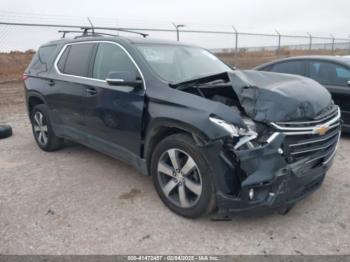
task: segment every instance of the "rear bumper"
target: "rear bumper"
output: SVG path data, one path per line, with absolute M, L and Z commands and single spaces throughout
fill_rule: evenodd
M 272 142 L 265 146 L 257 149 L 241 151 L 237 151 L 236 154 L 239 159 L 241 167 L 248 175 L 246 179 L 242 181 L 240 190 L 237 196 L 223 193 L 219 189 L 217 193 L 217 205 L 220 213 L 224 213 L 248 211 L 258 211 L 270 209 L 276 209 L 292 205 L 318 189 L 321 185 L 330 166 L 331 166 L 334 155 L 334 153 L 328 161 L 317 164 L 307 164 L 308 158 L 288 165 L 279 151 L 286 135 L 280 134 Z

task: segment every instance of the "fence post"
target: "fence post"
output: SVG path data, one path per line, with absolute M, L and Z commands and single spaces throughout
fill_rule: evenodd
M 335 39 L 333 35 L 331 33 L 330 35 L 332 38 L 332 52 L 334 55 L 335 47 Z
M 278 43 L 277 54 L 278 58 L 280 56 L 281 42 L 281 35 L 278 30 L 275 30 L 275 32 L 277 33 L 278 39 Z
M 177 40 L 178 41 L 180 41 L 180 32 L 179 28 L 184 27 L 186 26 L 182 24 L 175 24 L 174 22 L 172 23 L 176 30 Z
M 312 36 L 309 32 L 307 33 L 309 37 L 309 49 L 311 52 L 312 48 L 312 42 L 313 40 Z
M 231 27 L 233 28 L 235 35 L 235 46 L 234 59 L 235 67 L 238 67 L 238 34 L 239 34 L 235 27 L 233 26 Z

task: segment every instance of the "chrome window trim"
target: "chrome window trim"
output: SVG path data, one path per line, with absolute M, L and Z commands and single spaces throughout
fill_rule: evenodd
M 113 79 L 108 78 L 107 77 L 106 82 L 112 81 L 119 82 L 124 82 L 124 80 L 122 79 Z
M 144 76 L 141 70 L 134 59 L 133 58 L 127 50 L 123 46 L 118 43 L 112 41 L 102 40 L 94 40 L 92 41 L 84 41 L 69 43 L 65 44 L 59 53 L 55 60 L 54 65 L 55 70 L 59 75 L 82 79 L 95 81 L 108 84 L 107 83 L 107 82 L 108 81 L 99 79 L 87 77 L 73 75 L 67 74 L 60 72 L 59 68 L 58 67 L 58 63 L 62 55 L 68 46 L 79 44 L 101 43 L 108 43 L 113 44 L 121 48 L 127 55 L 133 63 L 141 76 L 143 84 L 143 89 L 146 90 L 146 84 Z M 111 88 L 111 89 L 115 90 L 112 88 Z

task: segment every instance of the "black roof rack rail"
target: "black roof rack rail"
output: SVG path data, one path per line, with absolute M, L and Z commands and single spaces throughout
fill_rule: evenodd
M 118 37 L 120 36 L 116 34 L 112 34 L 100 32 L 93 32 L 95 33 L 90 33 L 84 34 L 81 36 L 77 36 L 76 38 L 88 36 L 111 36 Z
M 134 31 L 120 28 L 115 28 L 97 27 L 81 27 L 81 30 L 59 30 L 58 32 L 63 34 L 62 37 L 63 39 L 69 33 L 81 33 L 81 35 L 76 37 L 77 38 L 81 37 L 94 36 L 104 36 L 102 35 L 111 36 L 118 36 L 120 35 L 106 33 L 100 32 L 95 32 L 95 29 L 105 30 L 109 30 L 123 32 L 132 33 L 140 35 L 145 38 L 146 36 L 147 38 L 148 34 Z M 91 30 L 91 32 L 88 31 Z
M 90 29 L 91 30 L 94 31 L 95 29 L 100 30 L 107 30 L 123 32 L 131 33 L 140 35 L 145 38 L 149 35 L 148 34 L 136 31 L 121 28 L 117 28 L 101 27 L 81 27 L 81 28 L 86 35 Z
M 64 37 L 69 33 L 85 33 L 83 31 L 73 30 L 60 30 L 57 32 L 62 33 L 62 38 L 66 38 Z
M 107 33 L 101 32 L 91 32 L 91 33 L 85 30 L 84 31 L 72 30 L 59 30 L 58 32 L 63 34 L 62 37 L 63 39 L 69 33 L 81 33 L 81 35 L 79 36 L 74 37 L 77 38 L 86 37 L 90 36 L 92 37 L 103 36 L 112 36 L 117 37 L 120 35 Z

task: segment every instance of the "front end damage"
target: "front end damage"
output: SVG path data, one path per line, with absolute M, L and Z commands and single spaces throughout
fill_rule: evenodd
M 328 92 L 315 82 L 292 76 L 276 75 L 270 76 L 266 73 L 247 72 L 234 74 L 227 74 L 227 81 L 222 82 L 210 77 L 203 80 L 204 84 L 197 80 L 196 86 L 190 83 L 186 84 L 184 89 L 191 93 L 198 92 L 201 96 L 223 103 L 234 108 L 241 116 L 246 126 L 233 128 L 231 135 L 203 145 L 208 160 L 213 166 L 217 195 L 217 205 L 220 213 L 240 211 L 275 209 L 290 206 L 314 191 L 321 185 L 334 157 L 339 140 L 341 127 L 339 107 L 334 105 Z M 220 124 L 215 116 L 213 122 L 230 131 L 225 120 Z M 263 82 L 263 87 L 257 87 L 258 81 Z M 215 76 L 223 80 L 226 74 Z M 309 93 L 305 93 L 305 87 L 309 87 Z M 234 92 L 229 93 L 230 87 Z M 244 132 L 237 132 L 243 128 Z
M 220 211 L 224 213 L 228 212 L 256 210 L 261 209 L 274 209 L 290 206 L 314 191 L 320 186 L 332 162 L 340 136 L 340 115 L 339 110 L 336 106 L 333 113 L 329 114 L 328 118 L 315 122 L 303 122 L 303 127 L 296 127 L 289 123 L 288 129 L 278 125 L 270 127 L 274 131 L 264 144 L 249 148 L 244 147 L 235 149 L 234 145 L 224 142 L 219 155 L 220 170 L 221 174 L 227 174 L 223 177 L 216 173 L 216 179 L 223 179 L 217 189 L 217 204 Z M 322 125 L 329 126 L 329 131 L 322 136 L 317 133 Z M 212 153 L 212 159 L 214 163 L 215 153 Z M 226 183 L 226 187 L 221 186 Z

